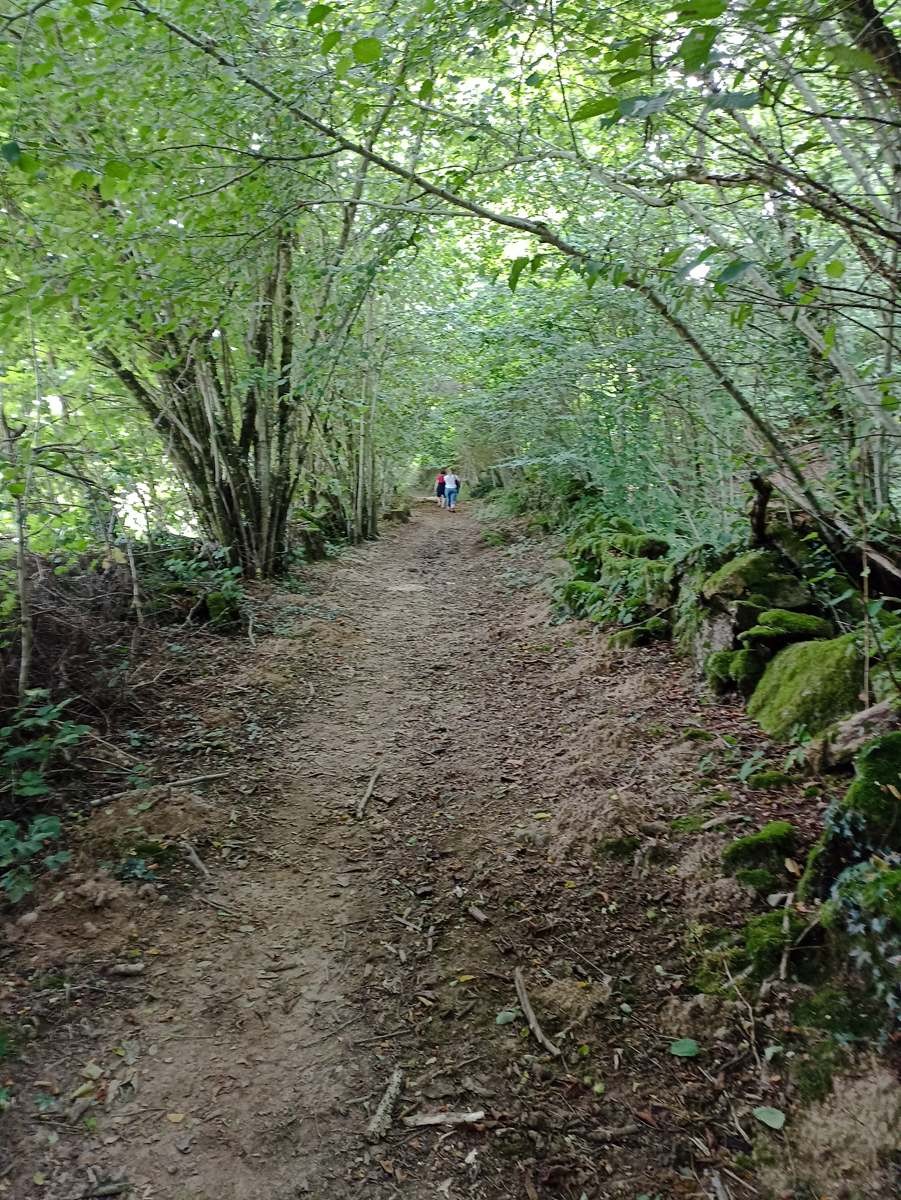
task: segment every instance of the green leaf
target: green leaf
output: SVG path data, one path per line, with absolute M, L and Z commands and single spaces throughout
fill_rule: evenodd
M 528 264 L 530 260 L 528 256 L 522 256 L 515 259 L 512 264 L 508 279 L 508 285 L 511 292 L 515 292 L 518 281 L 523 271 Z
M 580 121 L 596 116 L 608 114 L 619 109 L 619 98 L 615 96 L 605 96 L 588 101 L 579 106 L 572 115 L 572 121 Z
M 661 258 L 659 264 L 662 267 L 667 267 L 675 265 L 683 255 L 685 247 L 679 247 L 665 253 Z
M 701 25 L 691 30 L 683 40 L 678 49 L 678 54 L 689 72 L 695 71 L 707 62 L 719 31 L 719 27 L 712 25 Z
M 842 277 L 845 273 L 845 264 L 839 260 L 832 260 L 825 265 L 825 273 L 829 278 L 838 279 Z
M 875 58 L 867 52 L 851 46 L 844 45 L 828 46 L 824 52 L 826 60 L 836 66 L 851 71 L 866 71 L 878 74 L 879 68 Z
M 307 22 L 309 26 L 314 26 L 322 22 L 332 10 L 332 6 L 327 4 L 317 3 L 309 11 L 307 15 Z
M 709 99 L 709 107 L 713 109 L 720 109 L 728 111 L 745 110 L 752 108 L 760 104 L 761 98 L 759 91 L 753 92 L 726 92 L 718 93 Z
M 423 101 L 427 101 L 431 99 L 434 93 L 435 87 L 435 81 L 427 78 L 420 86 L 418 93 L 418 98 Z
M 338 45 L 341 39 L 341 33 L 338 31 L 330 31 L 323 39 L 321 46 L 321 53 L 327 54 Z
M 519 1014 L 517 1010 L 502 1010 L 497 1013 L 495 1020 L 496 1025 L 502 1026 L 515 1022 Z
M 129 164 L 121 160 L 110 160 L 105 163 L 103 171 L 104 176 L 121 181 L 130 179 L 131 174 L 131 168 Z
M 751 261 L 740 259 L 735 259 L 724 267 L 715 278 L 715 282 L 723 284 L 731 283 L 736 281 L 740 278 L 749 270 L 753 268 L 755 264 Z
M 95 186 L 97 182 L 97 178 L 91 171 L 84 169 L 78 169 L 73 174 L 70 181 L 71 186 L 75 188 L 90 188 Z
M 637 117 L 644 118 L 664 109 L 670 98 L 670 93 L 667 91 L 653 96 L 643 95 L 619 100 L 618 105 L 621 115 L 625 117 Z
M 700 1051 L 699 1045 L 695 1039 L 689 1038 L 682 1038 L 671 1043 L 670 1048 L 670 1053 L 677 1057 L 685 1058 L 694 1057 L 698 1055 Z
M 0 153 L 5 160 L 12 165 L 17 165 L 21 159 L 22 153 L 21 149 L 18 143 L 13 140 L 4 144 L 0 148 Z
M 678 16 L 681 21 L 695 20 L 711 20 L 720 16 L 726 11 L 728 4 L 727 0 L 687 0 L 687 2 L 679 5 L 677 9 Z
M 379 39 L 372 37 L 367 37 L 354 42 L 351 48 L 354 59 L 359 65 L 369 65 L 378 61 L 382 54 L 382 44 Z
M 786 1118 L 783 1111 L 767 1106 L 762 1106 L 753 1109 L 753 1116 L 762 1123 L 775 1130 L 780 1130 L 784 1127 Z

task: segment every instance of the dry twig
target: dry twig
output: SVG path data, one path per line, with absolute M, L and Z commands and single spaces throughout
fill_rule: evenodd
M 559 1056 L 561 1051 L 543 1032 L 529 1000 L 521 969 L 517 967 L 514 972 L 514 980 L 518 999 L 523 1012 L 526 1018 L 529 1028 L 536 1039 L 546 1050 L 554 1056 Z
M 356 816 L 358 820 L 364 816 L 366 808 L 374 790 L 377 781 L 381 773 L 381 766 L 377 766 L 371 775 L 366 790 L 357 805 Z

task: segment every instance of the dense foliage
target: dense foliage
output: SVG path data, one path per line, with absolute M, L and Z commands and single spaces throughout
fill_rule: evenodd
M 585 3 L 405 0 L 392 6 L 238 0 L 216 11 L 194 0 L 8 2 L 0 19 L 0 202 L 3 208 L 3 521 L 18 562 L 19 590 L 5 602 L 29 645 L 27 553 L 79 552 L 101 544 L 131 556 L 131 540 L 165 528 L 208 538 L 245 572 L 269 576 L 288 564 L 293 546 L 320 553 L 329 540 L 375 535 L 380 511 L 418 463 L 461 458 L 467 478 L 519 485 L 523 503 L 551 514 L 586 496 L 681 543 L 727 544 L 742 522 L 752 473 L 776 489 L 776 503 L 803 518 L 842 565 L 897 591 L 898 435 L 899 49 L 893 15 L 864 0 L 689 0 L 600 11 Z

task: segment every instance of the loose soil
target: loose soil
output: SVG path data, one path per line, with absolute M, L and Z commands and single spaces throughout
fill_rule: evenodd
M 788 1027 L 777 980 L 765 1018 L 738 999 L 694 998 L 688 980 L 705 928 L 738 923 L 752 902 L 717 866 L 725 837 L 787 813 L 797 820 L 799 792 L 749 793 L 736 777 L 742 760 L 768 747 L 735 706 L 711 703 L 667 648 L 611 652 L 593 626 L 549 623 L 548 544 L 485 545 L 474 517 L 420 506 L 412 523 L 333 562 L 304 570 L 294 590 L 259 593 L 254 639 L 176 644 L 139 731 L 155 736 L 155 778 L 176 782 L 102 799 L 84 824 L 74 872 L 40 893 L 37 913 L 9 926 L 3 1014 L 20 1042 L 6 1066 L 15 1103 L 1 1118 L 0 1193 L 22 1200 L 125 1195 L 156 1200 L 470 1198 L 744 1197 L 756 1194 L 747 1154 L 761 1137 L 778 1160 L 782 1136 L 755 1124 L 752 1107 L 783 1104 L 784 1079 L 757 1054 Z M 404 1077 L 385 1138 L 366 1138 L 370 1119 L 395 1069 Z M 560 1052 L 554 1055 L 531 1034 L 513 980 L 518 968 L 541 1031 Z M 92 868 L 96 858 L 131 865 L 132 882 Z M 414 1125 L 411 1116 L 467 1113 L 461 1124 Z M 670 1043 L 689 1036 L 700 1044 L 697 1057 L 677 1058 Z M 827 794 L 805 802 L 811 836 Z

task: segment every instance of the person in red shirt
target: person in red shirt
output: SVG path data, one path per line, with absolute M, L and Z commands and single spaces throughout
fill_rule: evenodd
M 445 474 L 443 469 L 437 474 L 435 485 L 435 493 L 440 507 L 445 507 Z

